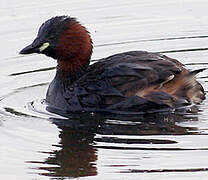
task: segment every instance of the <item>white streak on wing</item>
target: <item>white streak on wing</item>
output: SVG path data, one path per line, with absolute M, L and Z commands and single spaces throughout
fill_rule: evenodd
M 159 89 L 163 87 L 164 84 L 172 80 L 173 78 L 174 80 L 175 75 L 172 75 L 168 77 L 165 81 L 160 84 Z

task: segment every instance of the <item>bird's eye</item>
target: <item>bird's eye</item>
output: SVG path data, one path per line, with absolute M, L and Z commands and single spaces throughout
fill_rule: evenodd
M 49 36 L 48 41 L 51 41 L 55 39 L 55 37 L 53 36 Z

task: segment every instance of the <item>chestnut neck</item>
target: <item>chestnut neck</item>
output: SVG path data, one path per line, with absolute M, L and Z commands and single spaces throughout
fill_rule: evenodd
M 73 82 L 80 78 L 86 71 L 89 65 L 89 61 L 84 64 L 83 63 L 81 60 L 82 64 L 77 65 L 77 62 L 75 63 L 71 63 L 64 61 L 60 60 L 56 61 L 58 62 L 56 74 L 61 78 L 59 79 L 66 80 L 71 80 L 69 81 Z M 79 61 L 79 59 L 74 60 L 76 61 Z
M 86 70 L 89 65 L 92 52 L 92 41 L 90 36 L 87 30 L 80 23 L 75 20 L 70 23 L 66 29 L 61 35 L 58 42 L 56 49 L 57 61 L 58 65 L 57 66 L 57 72 L 61 75 L 63 79 L 73 78 L 75 80 Z

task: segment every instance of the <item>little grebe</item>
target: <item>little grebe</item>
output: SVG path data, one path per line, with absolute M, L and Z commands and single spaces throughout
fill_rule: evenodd
M 203 88 L 200 83 L 195 80 L 195 75 L 205 69 L 191 71 L 187 70 L 181 62 L 161 54 L 143 51 L 131 51 L 113 55 L 109 57 L 98 60 L 95 64 L 89 65 L 90 60 L 93 48 L 91 38 L 87 30 L 74 18 L 67 16 L 57 16 L 46 21 L 40 28 L 37 36 L 33 43 L 21 50 L 20 54 L 41 53 L 53 58 L 58 61 L 56 76 L 50 85 L 47 93 L 46 102 L 52 107 L 58 110 L 62 110 L 67 112 L 71 112 L 88 111 L 86 112 L 103 111 L 132 112 L 149 112 L 164 109 L 174 109 L 183 106 L 192 104 L 197 104 L 201 102 L 205 99 L 205 94 Z

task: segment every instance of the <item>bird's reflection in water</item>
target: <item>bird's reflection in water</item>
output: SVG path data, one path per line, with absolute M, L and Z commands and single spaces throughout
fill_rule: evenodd
M 97 175 L 96 161 L 97 159 L 97 149 L 93 146 L 94 142 L 95 130 L 97 127 L 96 123 L 94 124 L 87 124 L 89 123 L 93 123 L 88 120 L 86 124 L 82 124 L 81 119 L 74 122 L 71 120 L 52 119 L 52 122 L 56 124 L 60 129 L 60 135 L 59 133 L 60 140 L 59 144 L 53 146 L 57 146 L 61 149 L 51 152 L 41 152 L 44 153 L 48 153 L 49 157 L 43 162 L 35 162 L 40 163 L 45 165 L 37 168 L 41 170 L 47 170 L 43 173 L 40 174 L 42 175 L 55 177 L 61 179 L 65 177 L 71 177 L 71 178 L 87 176 L 93 176 Z M 59 178 L 58 177 L 63 177 Z
M 30 163 L 37 163 L 41 164 L 40 170 L 47 170 L 40 175 L 51 176 L 58 179 L 70 178 L 88 176 L 93 176 L 97 175 L 96 160 L 97 162 L 97 150 L 100 148 L 104 148 L 97 145 L 101 142 L 105 142 L 109 143 L 109 147 L 107 149 L 111 148 L 110 144 L 115 143 L 122 143 L 131 144 L 131 148 L 135 144 L 145 144 L 168 144 L 177 143 L 176 141 L 166 140 L 157 139 L 147 139 L 148 138 L 142 139 L 142 135 L 176 135 L 199 134 L 198 129 L 194 127 L 183 127 L 178 124 L 184 121 L 197 121 L 197 116 L 189 116 L 172 113 L 156 113 L 158 114 L 144 115 L 140 118 L 138 116 L 133 118 L 123 116 L 119 118 L 114 116 L 114 115 L 106 117 L 95 115 L 86 115 L 66 120 L 55 119 L 51 119 L 52 123 L 55 123 L 60 129 L 60 142 L 57 146 L 61 149 L 52 152 L 48 152 L 49 156 L 44 162 L 38 162 L 30 161 Z M 119 138 L 119 135 L 137 135 L 139 139 L 123 138 Z M 109 135 L 117 135 L 116 138 L 111 136 Z M 99 137 L 95 137 L 95 134 L 100 135 Z
M 198 117 L 194 115 L 185 115 L 173 113 L 159 113 L 161 114 L 156 113 L 154 114 L 149 115 L 145 115 L 140 119 L 133 119 L 129 121 L 128 119 L 122 118 L 122 120 L 115 120 L 113 119 L 109 120 L 109 119 L 105 121 L 99 129 L 97 133 L 104 134 L 109 135 L 107 134 L 124 135 L 181 135 L 194 134 L 198 134 L 199 132 L 197 128 L 195 127 L 186 127 L 181 125 L 182 122 L 185 122 L 198 121 Z

